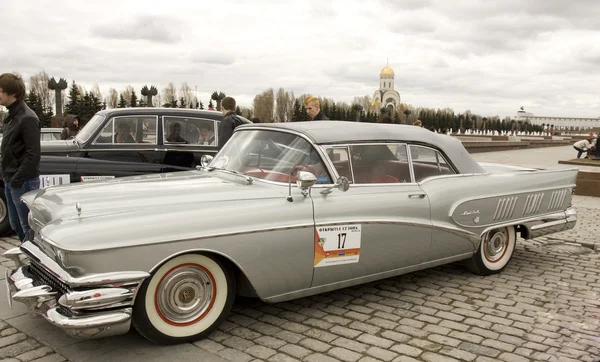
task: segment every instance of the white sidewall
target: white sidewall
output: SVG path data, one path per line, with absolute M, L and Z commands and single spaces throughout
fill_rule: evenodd
M 492 263 L 486 259 L 484 249 L 484 243 L 482 240 L 480 247 L 480 256 L 483 263 L 486 268 L 494 271 L 499 270 L 506 266 L 512 256 L 515 247 L 516 241 L 516 235 L 515 228 L 511 226 L 512 227 L 507 227 L 508 231 L 508 242 L 507 249 L 502 258 L 497 261 Z
M 156 271 L 152 277 L 145 294 L 145 306 L 147 317 L 150 322 L 157 330 L 166 335 L 172 337 L 189 337 L 201 333 L 211 327 L 220 316 L 226 304 L 228 290 L 227 279 L 221 267 L 213 260 L 203 255 L 195 254 L 186 254 L 174 258 L 167 262 Z M 206 268 L 212 275 L 216 284 L 216 296 L 212 296 L 215 300 L 211 309 L 202 319 L 191 325 L 185 326 L 178 326 L 167 323 L 161 318 L 155 306 L 154 298 L 159 282 L 168 271 L 180 265 L 190 263 L 198 264 Z

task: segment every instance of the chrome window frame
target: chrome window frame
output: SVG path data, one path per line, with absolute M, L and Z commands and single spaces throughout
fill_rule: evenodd
M 114 140 L 115 128 L 115 124 L 114 120 L 120 118 L 129 118 L 140 117 L 150 119 L 151 117 L 155 118 L 155 128 L 158 132 L 158 115 L 132 115 L 121 115 L 108 118 L 108 122 L 112 122 L 112 142 L 108 143 L 97 143 L 97 141 L 100 136 L 106 125 L 104 123 L 103 125 L 98 133 L 92 142 L 92 145 L 96 146 L 109 145 L 137 145 L 158 146 L 158 133 L 156 134 L 156 138 L 155 143 L 137 143 L 137 142 L 133 144 L 129 143 L 115 143 Z
M 396 183 L 360 183 L 352 182 L 351 185 L 359 187 L 384 186 L 409 185 L 414 185 L 412 186 L 419 184 L 415 181 L 414 172 L 412 166 L 412 161 L 408 146 L 411 145 L 407 142 L 403 141 L 394 142 L 390 141 L 383 142 L 370 142 L 348 143 L 341 143 L 320 145 L 326 156 L 326 149 L 336 147 L 340 148 L 343 147 L 347 147 L 350 160 L 350 165 L 352 172 L 353 180 L 354 178 L 354 173 L 353 164 L 350 153 L 349 148 L 351 146 L 393 145 L 404 145 L 405 149 L 407 153 L 407 160 L 409 167 L 409 171 L 411 179 L 411 182 L 407 182 L 403 183 L 400 182 Z M 338 179 L 340 177 L 335 167 L 330 159 L 330 165 L 334 170 Z
M 193 116 L 188 117 L 182 116 L 162 115 L 162 144 L 165 146 L 173 146 L 192 147 L 196 147 L 200 146 L 205 147 L 214 147 L 216 150 L 218 147 L 218 129 L 217 120 L 208 118 L 201 118 Z M 205 145 L 197 143 L 190 143 L 186 144 L 178 143 L 172 143 L 167 141 L 165 123 L 165 118 L 193 119 L 197 120 L 208 121 L 213 122 L 214 138 L 214 145 Z
M 462 174 L 456 171 L 456 170 L 448 160 L 448 157 L 438 150 L 432 147 L 420 144 L 407 144 L 409 153 L 408 154 L 410 160 L 410 164 L 412 176 L 415 183 L 419 184 L 431 178 L 448 177 L 455 177 Z M 414 176 L 414 168 L 413 170 L 414 164 L 412 158 L 412 152 L 410 149 L 411 146 L 419 147 L 431 150 L 436 152 L 436 160 L 438 168 L 441 172 L 438 156 L 441 156 L 445 163 L 447 167 L 453 171 L 453 174 L 445 175 L 442 174 L 433 176 L 429 176 L 419 181 L 418 182 Z

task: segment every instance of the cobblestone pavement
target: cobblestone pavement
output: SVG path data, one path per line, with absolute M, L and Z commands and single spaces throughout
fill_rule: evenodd
M 513 259 L 500 275 L 482 277 L 471 274 L 459 263 L 452 264 L 311 297 L 275 304 L 266 304 L 254 299 L 239 299 L 227 321 L 206 339 L 195 343 L 175 346 L 157 346 L 149 343 L 134 332 L 121 336 L 89 341 L 74 340 L 42 319 L 32 319 L 18 302 L 11 311 L 6 304 L 6 293 L 2 285 L 0 295 L 0 360 L 21 361 L 162 361 L 166 360 L 231 361 L 358 361 L 362 362 L 379 361 L 412 362 L 473 361 L 477 362 L 498 361 L 577 361 L 592 362 L 600 359 L 600 253 L 593 250 L 600 214 L 600 207 L 578 207 L 580 216 L 578 226 L 570 231 L 529 241 L 519 240 Z M 19 243 L 13 238 L 2 238 L 0 242 L 0 252 Z M 574 198 L 575 205 L 595 206 L 598 200 Z M 0 279 L 4 279 L 4 270 L 12 262 L 0 257 Z

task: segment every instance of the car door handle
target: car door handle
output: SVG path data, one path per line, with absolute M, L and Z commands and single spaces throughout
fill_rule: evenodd
M 426 195 L 424 194 L 409 194 L 408 197 L 411 198 L 416 198 L 421 199 L 425 198 Z

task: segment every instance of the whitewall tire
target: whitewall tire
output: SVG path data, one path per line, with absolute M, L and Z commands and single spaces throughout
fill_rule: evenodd
M 516 232 L 514 226 L 510 226 L 489 231 L 483 236 L 477 252 L 466 262 L 467 267 L 474 273 L 482 275 L 489 275 L 499 273 L 507 266 L 513 255 L 516 242 Z
M 162 265 L 142 284 L 136 298 L 133 313 L 133 324 L 140 334 L 154 342 L 164 344 L 170 344 L 194 341 L 202 338 L 214 330 L 228 314 L 233 303 L 235 292 L 235 278 L 232 271 L 223 262 L 212 256 L 200 254 L 185 254 L 173 258 Z

